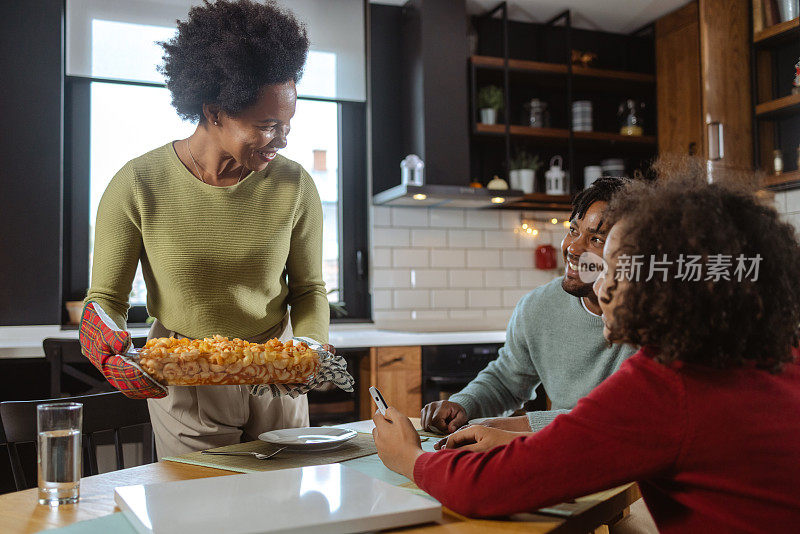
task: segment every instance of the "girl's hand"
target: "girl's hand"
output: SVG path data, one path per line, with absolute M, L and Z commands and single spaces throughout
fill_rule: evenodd
M 440 449 L 453 449 L 458 448 L 469 451 L 476 452 L 485 452 L 492 449 L 497 446 L 506 444 L 518 437 L 532 434 L 529 432 L 514 432 L 497 429 L 479 425 L 472 425 L 463 428 L 436 443 L 433 448 Z
M 408 418 L 393 407 L 389 407 L 384 417 L 378 410 L 374 415 L 375 428 L 372 433 L 377 449 L 378 455 L 386 467 L 413 480 L 413 471 L 416 460 L 423 452 L 421 448 L 419 435 Z

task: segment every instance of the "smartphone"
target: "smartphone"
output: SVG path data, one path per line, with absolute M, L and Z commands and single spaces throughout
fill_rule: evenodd
M 381 414 L 385 416 L 388 405 L 385 400 L 380 391 L 376 387 L 372 386 L 369 389 L 370 394 L 376 405 Z

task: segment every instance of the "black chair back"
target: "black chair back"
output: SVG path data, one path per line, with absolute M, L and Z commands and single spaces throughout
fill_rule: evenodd
M 58 338 L 45 338 L 43 342 L 43 349 L 46 359 L 50 365 L 50 398 L 56 398 L 65 395 L 62 385 L 62 379 L 64 374 L 78 381 L 82 388 L 71 393 L 80 393 L 85 395 L 109 391 L 113 391 L 112 387 L 107 383 L 102 375 L 92 367 L 88 359 L 82 353 L 78 339 Z M 146 338 L 137 337 L 132 339 L 135 346 L 139 347 L 144 345 Z
M 113 431 L 117 469 L 124 469 L 124 460 L 119 431 L 122 428 L 140 425 L 150 426 L 150 418 L 146 401 L 142 399 L 131 399 L 118 392 L 113 392 L 54 399 L 26 401 L 10 401 L 0 402 L 0 417 L 8 448 L 15 484 L 18 491 L 28 487 L 16 445 L 19 443 L 32 442 L 37 445 L 37 405 L 64 402 L 79 402 L 83 404 L 83 446 L 89 461 L 88 466 L 84 465 L 84 474 L 93 475 L 98 474 L 95 433 L 105 431 Z M 155 462 L 155 450 L 152 430 L 150 430 L 150 448 L 149 463 Z

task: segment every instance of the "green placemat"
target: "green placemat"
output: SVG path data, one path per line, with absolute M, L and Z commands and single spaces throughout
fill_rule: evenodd
M 163 460 L 190 464 L 244 473 L 248 473 L 283 469 L 295 467 L 303 467 L 343 462 L 352 459 L 375 454 L 377 452 L 371 434 L 360 434 L 337 449 L 326 451 L 310 451 L 306 452 L 285 450 L 270 459 L 260 460 L 250 456 L 233 456 L 209 455 L 196 452 L 176 457 L 164 457 Z M 275 450 L 276 446 L 257 440 L 249 442 L 211 449 L 213 451 L 228 451 L 237 452 L 241 451 L 269 453 Z
M 99 518 L 81 521 L 68 526 L 55 529 L 44 530 L 39 532 L 50 534 L 106 534 L 110 533 L 117 534 L 137 534 L 136 530 L 126 518 L 122 512 L 117 512 Z

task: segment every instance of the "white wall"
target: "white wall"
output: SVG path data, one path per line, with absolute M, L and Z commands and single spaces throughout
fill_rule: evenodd
M 794 226 L 800 235 L 800 189 L 797 189 L 788 191 L 776 193 L 775 198 L 775 207 L 785 220 Z
M 520 226 L 520 212 L 514 211 L 411 208 L 394 208 L 373 206 L 372 271 L 373 318 L 380 327 L 426 329 L 504 329 L 517 301 L 533 288 L 548 282 L 561 274 L 564 265 L 560 256 L 560 244 L 566 230 L 560 225 L 541 231 L 537 238 L 522 237 L 513 230 Z M 534 249 L 541 244 L 552 244 L 558 251 L 560 269 L 544 271 L 534 268 Z M 564 213 L 553 213 L 560 221 L 569 215 Z M 536 218 L 544 218 L 546 214 L 538 214 Z

